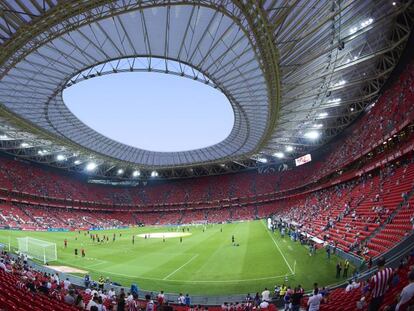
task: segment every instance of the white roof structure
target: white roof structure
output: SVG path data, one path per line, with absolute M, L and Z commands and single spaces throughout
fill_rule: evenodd
M 376 99 L 383 84 L 395 66 L 409 37 L 413 20 L 413 1 L 365 0 L 339 0 L 207 1 L 111 1 L 5 0 L 0 3 L 0 84 L 1 148 L 5 151 L 41 162 L 69 169 L 79 169 L 91 161 L 97 164 L 96 175 L 115 176 L 121 167 L 127 179 L 134 170 L 161 170 L 168 178 L 192 173 L 189 169 L 199 169 L 208 174 L 254 166 L 258 163 L 279 162 L 287 148 L 286 158 L 308 153 L 336 136 Z M 214 146 L 183 152 L 156 152 L 135 148 L 110 139 L 88 127 L 70 112 L 62 98 L 62 91 L 72 85 L 98 76 L 129 71 L 155 71 L 191 78 L 221 90 L 229 99 L 235 114 L 234 128 L 227 138 Z M 319 139 L 309 140 L 306 133 L 316 129 L 320 134 Z

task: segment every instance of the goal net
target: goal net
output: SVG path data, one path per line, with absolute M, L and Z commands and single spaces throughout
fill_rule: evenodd
M 48 262 L 57 260 L 57 254 L 56 243 L 53 243 L 42 240 L 32 238 L 28 237 L 22 238 L 17 238 L 18 244 L 18 251 L 27 255 L 28 256 L 43 262 L 45 264 Z

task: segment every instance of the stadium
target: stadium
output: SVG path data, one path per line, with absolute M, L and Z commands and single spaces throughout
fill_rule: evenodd
M 414 1 L 410 0 L 167 0 L 0 0 L 0 310 L 12 311 L 139 310 L 205 311 L 300 310 L 414 310 Z

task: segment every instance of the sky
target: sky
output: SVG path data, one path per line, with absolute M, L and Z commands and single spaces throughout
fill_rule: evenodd
M 64 90 L 63 97 L 65 103 L 72 113 L 84 123 L 98 132 L 110 138 L 128 145 L 151 151 L 186 151 L 211 146 L 225 139 L 230 133 L 234 123 L 234 113 L 228 100 L 220 91 L 202 83 L 190 79 L 162 73 L 153 73 L 133 72 L 112 74 L 82 81 Z

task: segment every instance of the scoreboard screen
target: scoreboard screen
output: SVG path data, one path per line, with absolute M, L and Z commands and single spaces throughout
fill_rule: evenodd
M 295 160 L 296 166 L 299 166 L 309 162 L 312 160 L 310 154 L 306 154 L 306 155 L 300 157 L 296 159 Z

